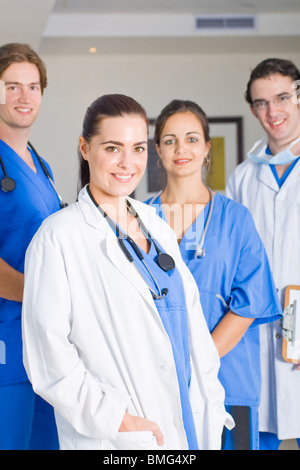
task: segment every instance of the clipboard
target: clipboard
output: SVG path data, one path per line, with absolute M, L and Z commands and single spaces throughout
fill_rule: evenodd
M 286 287 L 284 297 L 284 310 L 291 306 L 295 300 L 298 302 L 297 308 L 300 309 L 300 286 L 294 285 L 290 285 Z M 286 338 L 283 333 L 282 340 L 282 356 L 285 361 L 290 363 L 297 364 L 300 362 L 300 353 L 298 358 L 293 358 L 293 353 L 299 349 L 298 347 L 294 348 L 293 347 L 290 341 Z

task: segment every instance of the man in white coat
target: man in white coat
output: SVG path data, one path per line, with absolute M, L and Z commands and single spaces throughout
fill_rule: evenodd
M 255 144 L 248 154 L 248 158 L 237 167 L 229 179 L 227 187 L 227 196 L 244 204 L 251 212 L 266 249 L 282 305 L 285 289 L 289 285 L 300 285 L 300 125 L 300 72 L 291 61 L 280 59 L 266 59 L 255 67 L 250 76 L 245 97 L 253 114 L 259 121 L 266 134 L 265 138 Z M 300 448 L 300 366 L 286 361 L 282 358 L 282 329 L 279 321 L 260 326 L 262 378 L 262 394 L 259 414 L 260 424 L 260 449 L 278 449 L 281 440 L 297 438 Z

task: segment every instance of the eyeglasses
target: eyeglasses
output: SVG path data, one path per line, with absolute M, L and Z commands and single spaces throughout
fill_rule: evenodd
M 252 108 L 257 112 L 263 111 L 268 107 L 271 102 L 276 106 L 278 107 L 287 105 L 292 97 L 292 95 L 285 93 L 287 94 L 282 94 L 277 96 L 270 101 L 264 100 L 255 100 L 251 105 Z

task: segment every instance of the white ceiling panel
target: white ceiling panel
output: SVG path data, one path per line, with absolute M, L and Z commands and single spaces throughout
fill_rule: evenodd
M 138 54 L 151 53 L 193 53 L 206 51 L 210 53 L 267 50 L 271 44 L 276 51 L 298 51 L 300 40 L 300 0 L 0 0 L 0 43 L 13 42 L 25 42 L 30 44 L 41 53 L 62 54 L 88 54 L 89 47 L 97 47 L 98 52 L 111 54 L 116 53 Z M 232 35 L 227 31 L 198 32 L 195 28 L 195 16 L 200 15 L 257 15 L 257 31 L 235 31 Z
M 99 12 L 151 12 L 164 12 L 168 11 L 177 12 L 202 13 L 245 13 L 282 12 L 287 12 L 300 11 L 300 0 L 56 0 L 54 8 L 55 12 Z
M 55 0 L 0 0 L 0 44 L 3 44 L 11 42 L 20 42 L 30 44 L 33 48 L 38 49 L 49 17 L 55 4 Z

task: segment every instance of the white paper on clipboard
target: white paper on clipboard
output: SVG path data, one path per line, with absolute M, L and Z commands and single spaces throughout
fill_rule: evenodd
M 296 299 L 297 303 L 297 310 L 296 329 L 295 334 L 296 332 L 296 339 L 293 341 L 288 341 L 287 344 L 287 358 L 292 359 L 300 360 L 300 316 L 299 312 L 300 306 L 300 290 L 291 288 L 289 292 L 289 300 L 290 304 L 293 304 Z

